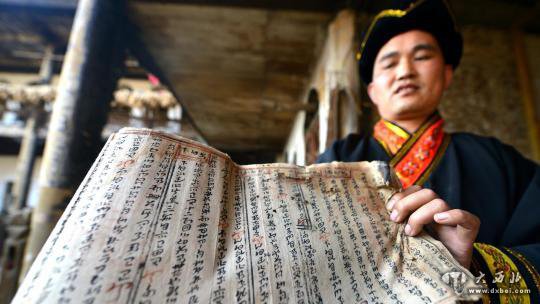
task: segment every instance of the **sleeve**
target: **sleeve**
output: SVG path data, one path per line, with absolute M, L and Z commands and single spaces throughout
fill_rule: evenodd
M 364 144 L 364 140 L 363 135 L 359 134 L 349 134 L 346 138 L 336 141 L 320 155 L 316 161 L 316 163 L 325 163 L 335 161 L 354 161 L 358 160 L 362 158 L 361 153 L 363 150 Z
M 499 142 L 502 162 L 508 183 L 508 222 L 498 244 L 474 243 L 474 249 L 472 270 L 487 290 L 483 293 L 483 303 L 540 303 L 540 276 L 538 271 L 540 264 L 540 166 L 522 156 L 514 149 Z
M 483 284 L 482 297 L 482 303 L 521 303 L 525 304 L 534 303 L 539 303 L 538 292 L 539 288 L 538 284 L 539 280 L 537 269 L 526 257 L 514 249 L 503 246 L 497 246 L 481 243 L 475 243 L 474 248 L 473 261 L 471 269 L 476 278 L 477 282 Z

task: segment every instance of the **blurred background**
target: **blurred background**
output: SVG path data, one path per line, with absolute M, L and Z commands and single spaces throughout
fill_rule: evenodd
M 356 58 L 362 36 L 374 14 L 387 6 L 390 1 L 372 0 L 341 1 L 319 0 L 274 1 L 244 0 L 159 0 L 114 1 L 106 0 L 0 0 L 0 242 L 1 246 L 0 301 L 8 303 L 16 290 L 18 281 L 24 274 L 110 134 L 124 127 L 141 127 L 162 130 L 203 142 L 227 153 L 238 164 L 280 162 L 308 165 L 335 140 L 354 132 L 368 132 L 378 117 L 359 80 Z M 540 12 L 538 0 L 449 0 L 465 42 L 463 59 L 440 109 L 449 132 L 464 131 L 496 137 L 538 162 L 540 158 L 539 118 L 540 102 Z

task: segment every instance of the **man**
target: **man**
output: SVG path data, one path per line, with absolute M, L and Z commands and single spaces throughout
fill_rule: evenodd
M 359 63 L 361 76 L 367 87 L 368 93 L 383 119 L 375 125 L 373 134 L 351 135 L 336 143 L 319 157 L 319 162 L 342 161 L 381 160 L 391 162 L 405 189 L 391 198 L 387 205 L 391 220 L 404 223 L 406 233 L 415 237 L 427 224 L 460 263 L 482 278 L 489 288 L 530 290 L 532 294 L 488 294 L 493 302 L 539 303 L 540 277 L 537 270 L 540 265 L 540 170 L 536 164 L 524 158 L 512 148 L 494 139 L 463 133 L 448 134 L 443 131 L 443 121 L 436 111 L 443 93 L 449 86 L 462 54 L 462 39 L 447 5 L 441 0 L 422 0 L 411 3 L 402 3 L 380 13 L 375 17 L 362 43 Z M 488 295 L 484 295 L 484 300 L 488 301 Z

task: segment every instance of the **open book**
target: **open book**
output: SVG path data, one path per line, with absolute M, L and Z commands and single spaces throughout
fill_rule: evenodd
M 398 190 L 399 183 L 385 162 L 333 163 L 305 167 L 283 164 L 238 166 L 225 154 L 207 146 L 174 135 L 143 129 L 124 129 L 111 136 L 35 261 L 17 293 L 13 303 L 317 303 L 449 303 L 480 298 L 468 291 L 476 286 L 474 277 L 456 262 L 443 245 L 425 233 L 417 238 L 404 235 L 404 225 L 391 222 L 384 203 Z

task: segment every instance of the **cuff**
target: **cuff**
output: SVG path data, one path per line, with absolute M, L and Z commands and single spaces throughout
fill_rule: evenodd
M 521 267 L 522 262 L 506 248 L 498 248 L 489 244 L 479 243 L 474 243 L 473 266 L 473 272 L 476 277 L 477 282 L 484 284 L 482 303 L 521 303 L 526 304 L 535 303 L 531 297 L 531 293 L 537 293 L 536 285 L 532 291 L 530 281 L 525 278 L 532 278 L 528 273 L 524 273 L 525 267 Z
M 529 259 L 526 258 L 524 254 L 514 249 L 503 247 L 503 250 L 514 262 L 523 276 L 527 285 L 530 290 L 531 303 L 540 303 L 540 275 L 533 263 L 531 263 Z

